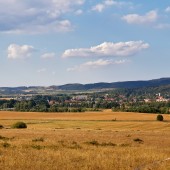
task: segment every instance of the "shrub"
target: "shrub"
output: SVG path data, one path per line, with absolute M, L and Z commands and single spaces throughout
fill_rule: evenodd
M 3 129 L 4 128 L 3 125 L 0 124 L 0 129 Z
M 157 121 L 163 121 L 163 119 L 164 119 L 162 115 L 158 114 L 160 115 L 157 115 Z
M 143 140 L 139 138 L 136 138 L 132 140 L 135 142 L 143 143 Z
M 23 128 L 27 128 L 27 127 L 26 123 L 22 122 L 17 122 L 11 126 L 13 127 L 11 128 L 17 128 L 18 129 Z
M 112 119 L 112 121 L 116 121 L 116 117 L 115 119 Z

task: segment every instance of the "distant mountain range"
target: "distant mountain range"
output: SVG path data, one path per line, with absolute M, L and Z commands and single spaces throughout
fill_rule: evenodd
M 153 87 L 170 85 L 170 78 L 159 78 L 161 79 L 156 79 L 145 81 L 127 81 L 121 82 L 105 83 L 105 82 L 90 84 L 76 84 L 78 83 L 72 84 L 68 84 L 56 86 L 54 86 L 56 85 L 47 87 L 41 86 L 36 86 L 24 87 L 26 86 L 18 87 L 0 87 L 0 94 L 23 94 L 23 93 L 27 94 L 31 94 L 45 93 L 56 91 L 81 91 L 92 90 L 109 89 L 128 88 L 136 88 L 149 87 Z

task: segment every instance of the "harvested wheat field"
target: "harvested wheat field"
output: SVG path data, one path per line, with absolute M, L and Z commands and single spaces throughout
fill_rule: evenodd
M 166 170 L 170 169 L 170 115 L 164 115 L 164 120 L 166 121 L 160 122 L 156 121 L 156 114 L 134 113 L 115 113 L 105 109 L 103 112 L 68 113 L 44 113 L 10 112 L 0 112 L 0 123 L 4 128 L 0 129 L 0 169 L 11 170 L 15 169 L 19 170 L 23 170 L 27 169 L 32 170 L 80 170 L 150 170 Z M 18 121 L 24 121 L 27 125 L 27 129 L 12 129 L 11 125 Z
M 112 119 L 128 121 L 135 120 L 135 121 L 140 120 L 138 121 L 146 120 L 144 121 L 151 120 L 155 121 L 155 115 L 157 114 L 152 114 L 125 112 L 112 112 L 112 111 L 108 109 L 109 110 L 104 110 L 100 112 L 87 112 L 75 113 L 70 112 L 64 113 L 51 113 L 45 112 L 47 113 L 37 112 L 18 112 L 4 111 L 0 111 L 0 119 L 41 119 L 45 119 L 66 120 L 114 120 Z M 165 119 L 170 121 L 170 115 L 164 115 Z

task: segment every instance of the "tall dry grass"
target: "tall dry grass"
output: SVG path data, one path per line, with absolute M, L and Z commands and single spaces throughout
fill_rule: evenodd
M 56 115 L 57 113 L 51 115 L 44 113 L 36 113 L 36 117 L 32 117 L 27 113 L 13 113 L 9 112 L 1 118 L 0 123 L 6 127 L 0 130 L 0 169 L 9 170 L 21 170 L 25 169 L 34 170 L 39 170 L 43 169 L 48 170 L 97 170 L 141 170 L 145 169 L 158 170 L 165 170 L 170 169 L 170 160 L 165 160 L 170 157 L 170 122 L 160 122 L 156 121 L 156 115 L 140 114 L 133 117 L 133 113 L 112 113 L 110 111 L 94 113 L 94 115 L 89 115 L 93 113 L 82 113 L 87 115 L 85 120 L 78 112 L 72 115 L 63 114 Z M 11 129 L 10 126 L 20 118 L 27 123 L 28 127 L 27 129 Z M 113 121 L 112 120 L 115 116 L 121 120 Z M 12 120 L 11 114 L 16 114 Z M 24 114 L 28 114 L 25 120 L 24 118 Z M 111 115 L 108 119 L 107 115 Z M 167 114 L 167 120 L 169 118 Z M 66 115 L 68 116 L 66 120 Z

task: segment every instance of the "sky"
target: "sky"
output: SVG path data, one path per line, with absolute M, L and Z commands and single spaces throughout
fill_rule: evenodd
M 10 87 L 21 86 L 41 86 L 60 85 L 70 83 L 81 83 L 112 82 L 122 81 L 145 80 L 160 78 L 165 77 L 170 77 L 170 1 L 126 0 L 22 0 L 0 0 L 0 78 L 1 76 L 0 87 L 6 86 Z

